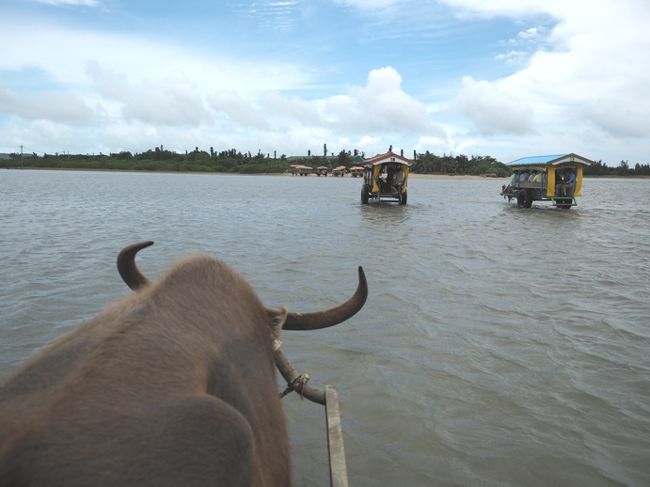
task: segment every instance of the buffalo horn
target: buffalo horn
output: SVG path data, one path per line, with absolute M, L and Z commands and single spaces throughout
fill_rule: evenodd
M 321 311 L 310 313 L 300 313 L 292 312 L 288 313 L 283 329 L 288 330 L 312 330 L 330 327 L 340 323 L 350 318 L 362 308 L 367 298 L 368 291 L 366 278 L 363 270 L 360 265 L 358 269 L 359 283 L 353 296 L 345 302 L 336 307 Z M 137 290 L 144 286 L 148 285 L 150 281 L 140 272 L 135 263 L 135 255 L 141 250 L 149 246 L 153 245 L 153 241 L 144 241 L 129 245 L 120 252 L 117 259 L 117 265 L 120 275 L 126 284 L 133 290 Z M 269 310 L 270 315 L 275 310 Z
M 144 241 L 129 245 L 120 252 L 117 258 L 117 266 L 120 275 L 126 284 L 133 290 L 137 290 L 149 284 L 150 281 L 140 272 L 135 263 L 135 255 L 141 250 L 154 244 L 154 241 Z
M 353 296 L 345 302 L 331 309 L 310 313 L 300 313 L 292 312 L 288 313 L 283 329 L 288 330 L 312 330 L 324 328 L 332 326 L 342 322 L 348 319 L 358 312 L 363 306 L 367 298 L 368 291 L 366 278 L 363 270 L 360 265 L 358 269 L 359 281 L 358 286 Z

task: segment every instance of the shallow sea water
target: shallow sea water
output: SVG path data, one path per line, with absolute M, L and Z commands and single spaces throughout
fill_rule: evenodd
M 369 284 L 369 299 L 363 310 L 344 325 L 315 332 L 285 332 L 284 349 L 299 370 L 310 373 L 314 382 L 335 385 L 340 396 L 350 484 L 355 486 L 540 485 L 650 485 L 650 180 L 586 179 L 578 207 L 565 212 L 539 202 L 529 211 L 508 204 L 497 195 L 503 180 L 410 179 L 409 205 L 360 205 L 360 179 L 4 170 L 0 174 L 0 374 L 4 376 L 41 347 L 128 293 L 115 268 L 115 256 L 124 245 L 149 238 L 157 243 L 137 257 L 140 268 L 151 277 L 167 269 L 174 259 L 199 251 L 222 259 L 246 276 L 266 304 L 303 312 L 331 306 L 349 297 L 356 285 L 356 266 L 363 265 Z M 327 485 L 328 479 L 323 408 L 290 395 L 284 404 L 290 427 L 295 485 Z

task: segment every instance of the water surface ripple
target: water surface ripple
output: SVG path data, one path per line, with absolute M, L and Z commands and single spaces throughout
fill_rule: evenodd
M 335 384 L 341 397 L 345 442 L 351 486 L 499 485 L 504 486 L 589 485 L 650 485 L 650 303 L 650 180 L 587 180 L 580 206 L 567 212 L 539 205 L 529 210 L 514 209 L 498 197 L 501 180 L 411 180 L 408 206 L 360 205 L 358 179 L 3 170 L 0 175 L 0 375 L 4 376 L 34 351 L 129 292 L 115 270 L 115 255 L 124 245 L 143 238 L 157 241 L 138 258 L 142 270 L 151 277 L 165 270 L 174 259 L 196 251 L 211 254 L 230 263 L 249 279 L 265 303 L 302 311 L 332 306 L 354 291 L 357 265 L 364 265 L 371 294 L 363 311 L 342 326 L 316 332 L 284 333 L 285 350 L 299 369 L 309 372 L 316 382 Z M 289 396 L 284 405 L 289 421 L 296 485 L 327 485 L 327 465 L 322 408 Z

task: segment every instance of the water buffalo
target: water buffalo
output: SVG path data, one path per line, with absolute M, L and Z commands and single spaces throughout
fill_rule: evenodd
M 301 330 L 328 327 L 344 321 L 361 309 L 367 297 L 367 284 L 360 266 L 357 291 L 347 302 L 326 311 L 302 314 L 266 308 L 243 277 L 220 261 L 199 254 L 176 263 L 169 272 L 155 282 L 148 282 L 134 263 L 135 253 L 153 242 L 143 242 L 126 247 L 118 257 L 118 270 L 127 284 L 137 291 L 106 309 L 95 318 L 59 339 L 9 376 L 0 386 L 0 486 L 123 486 L 128 485 L 179 486 L 183 485 L 270 486 L 291 484 L 288 438 L 276 382 L 272 343 L 283 329 Z

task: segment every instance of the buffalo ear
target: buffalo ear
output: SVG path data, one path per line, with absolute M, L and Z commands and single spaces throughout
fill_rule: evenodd
M 287 318 L 288 310 L 286 306 L 284 306 L 279 309 L 267 308 L 267 311 L 270 319 L 271 335 L 273 340 L 278 340 L 280 336 L 283 327 Z

